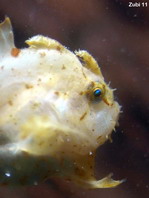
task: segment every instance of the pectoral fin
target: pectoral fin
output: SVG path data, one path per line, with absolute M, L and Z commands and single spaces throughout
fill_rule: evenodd
M 77 183 L 81 186 L 89 189 L 104 188 L 112 188 L 117 186 L 125 181 L 126 180 L 114 180 L 111 178 L 112 174 L 109 174 L 108 176 L 100 180 L 96 180 L 95 178 L 90 178 L 87 180 L 88 179 L 84 180 L 81 180 L 83 179 L 76 180 L 76 184 Z

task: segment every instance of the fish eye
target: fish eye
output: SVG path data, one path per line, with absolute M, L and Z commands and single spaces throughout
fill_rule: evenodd
M 100 97 L 102 93 L 102 90 L 100 88 L 96 88 L 93 92 L 94 96 L 96 97 Z

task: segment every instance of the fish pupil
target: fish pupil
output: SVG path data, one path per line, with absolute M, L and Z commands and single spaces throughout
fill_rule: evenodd
M 97 97 L 99 97 L 101 94 L 102 93 L 100 89 L 96 89 L 94 92 L 94 96 Z

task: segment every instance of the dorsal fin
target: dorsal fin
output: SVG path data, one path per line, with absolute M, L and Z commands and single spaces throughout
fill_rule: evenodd
M 53 39 L 40 35 L 36 35 L 38 36 L 34 36 L 28 40 L 24 41 L 32 48 L 36 48 L 40 49 L 41 48 L 52 49 L 56 49 L 60 51 L 66 49 L 66 48 L 57 41 Z
M 10 19 L 7 16 L 4 21 L 1 23 L 0 24 L 0 58 L 4 56 L 6 53 L 10 53 L 13 47 L 14 49 L 15 47 L 14 42 L 14 38 L 12 28 Z
M 94 73 L 101 76 L 103 79 L 103 76 L 97 62 L 87 51 L 83 50 L 78 50 L 80 51 L 75 51 L 75 53 L 78 57 L 83 62 L 83 66 L 87 68 Z

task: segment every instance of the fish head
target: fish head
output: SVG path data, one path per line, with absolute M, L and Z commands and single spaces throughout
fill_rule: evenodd
M 33 148 L 34 143 L 26 147 L 29 152 L 37 153 L 55 155 L 56 152 L 60 156 L 59 152 L 63 153 L 63 152 L 72 157 L 72 153 L 85 154 L 95 150 L 100 145 L 104 143 L 104 141 L 108 139 L 117 122 L 120 109 L 120 107 L 116 101 L 114 101 L 113 90 L 106 83 L 99 67 L 95 59 L 86 51 L 81 50 L 74 53 L 70 51 L 56 41 L 40 36 L 35 36 L 26 42 L 31 46 L 25 50 L 23 56 L 29 56 L 28 52 L 31 51 L 31 55 L 36 57 L 35 64 L 32 58 L 32 68 L 31 72 L 36 82 L 31 85 L 32 87 L 30 94 L 26 99 L 25 108 L 23 107 L 18 113 L 19 117 L 26 115 L 26 122 L 22 123 L 21 127 L 19 137 L 30 137 L 29 139 L 39 132 L 35 142 L 35 148 Z M 34 102 L 38 104 L 35 111 L 30 107 Z M 50 44 L 52 42 L 56 44 L 51 47 Z M 43 133 L 45 126 L 47 132 Z M 38 142 L 44 142 L 44 144 L 36 143 Z M 44 57 L 39 55 L 44 53 Z M 52 148 L 49 142 L 54 146 Z M 39 79 L 38 86 L 36 84 Z M 25 88 L 23 92 L 27 92 Z

